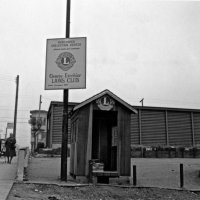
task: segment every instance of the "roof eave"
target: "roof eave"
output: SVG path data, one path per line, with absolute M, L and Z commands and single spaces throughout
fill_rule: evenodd
M 137 114 L 137 110 L 135 109 L 130 105 L 124 101 L 114 94 L 108 90 L 105 90 L 84 101 L 78 105 L 73 108 L 73 111 L 75 111 L 86 105 L 99 98 L 105 95 L 106 94 L 110 95 L 112 98 L 119 102 L 127 108 L 132 112 L 136 114 Z

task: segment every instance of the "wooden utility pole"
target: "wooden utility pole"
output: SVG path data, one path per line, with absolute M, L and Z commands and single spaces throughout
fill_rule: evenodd
M 16 80 L 16 92 L 15 105 L 14 120 L 13 135 L 16 139 L 16 129 L 17 115 L 18 100 L 18 96 L 19 84 L 19 75 L 17 75 Z
M 39 104 L 39 112 L 41 109 L 42 99 L 42 95 L 40 95 Z
M 40 114 L 42 101 L 41 98 L 42 100 L 42 95 L 40 95 L 39 104 L 39 120 L 40 118 Z
M 61 156 L 61 180 L 63 181 L 67 181 L 67 166 L 68 148 L 68 101 L 69 91 L 68 89 L 64 89 L 63 94 L 63 117 L 62 134 L 62 139 Z M 67 5 L 66 22 L 66 38 L 69 38 L 70 36 L 70 0 L 67 0 Z

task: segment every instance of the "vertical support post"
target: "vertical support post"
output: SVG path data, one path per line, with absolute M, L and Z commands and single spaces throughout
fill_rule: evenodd
M 141 128 L 142 130 L 141 125 L 142 127 L 141 122 L 142 124 L 141 119 L 141 111 L 140 108 L 138 114 L 139 112 L 139 143 L 141 146 L 142 142 L 142 131 Z
M 191 120 L 192 134 L 192 145 L 195 146 L 195 134 L 194 123 L 194 119 L 193 112 L 191 112 Z
M 169 144 L 169 137 L 168 124 L 168 113 L 166 109 L 165 111 L 165 116 L 166 130 L 166 142 L 168 146 Z
M 88 130 L 88 135 L 87 144 L 86 159 L 85 171 L 85 175 L 89 176 L 88 175 L 89 169 L 90 166 L 88 166 L 89 164 L 90 159 L 91 161 L 92 155 L 92 127 L 93 123 L 92 125 L 93 121 L 93 105 L 91 102 L 90 107 L 89 115 Z
M 136 186 L 137 182 L 137 178 L 136 169 L 136 165 L 133 165 L 133 185 Z
M 16 129 L 17 115 L 18 100 L 18 96 L 19 84 L 19 75 L 17 75 L 16 80 L 16 92 L 15 105 L 14 120 L 13 135 L 16 139 Z
M 64 89 L 63 94 L 63 108 L 63 117 L 62 134 L 62 139 L 61 156 L 61 180 L 63 181 L 67 181 L 67 166 L 68 148 L 68 101 L 69 91 L 68 89 Z M 70 32 L 70 0 L 67 0 L 67 6 L 66 23 L 66 38 L 69 38 Z
M 9 128 L 6 128 L 6 132 L 4 140 L 5 139 L 7 138 L 7 129 Z
M 184 185 L 184 177 L 183 168 L 183 164 L 180 164 L 180 187 L 182 188 Z
M 40 114 L 42 101 L 41 99 L 42 97 L 40 94 L 39 105 L 39 121 L 40 119 Z
M 93 165 L 93 161 L 91 160 L 90 159 L 88 163 L 89 165 L 88 178 L 88 182 L 91 183 L 93 182 L 92 177 Z

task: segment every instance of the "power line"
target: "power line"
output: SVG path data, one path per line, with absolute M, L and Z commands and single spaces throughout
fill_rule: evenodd
M 0 117 L 2 119 L 13 119 L 10 117 Z M 31 118 L 17 118 L 20 119 L 27 119 L 27 120 Z
M 0 81 L 8 81 L 15 82 L 15 78 L 11 77 L 13 78 L 9 77 L 7 77 L 0 75 Z
M 49 101 L 53 101 L 55 99 L 51 99 L 49 98 L 43 97 L 43 99 Z
M 25 123 L 29 124 L 28 121 L 17 121 L 17 123 Z M 4 120 L 6 121 L 0 120 L 0 122 L 4 122 L 7 123 L 9 121 Z
M 15 108 L 11 109 L 5 109 L 7 108 L 4 109 L 0 108 L 0 110 L 12 111 L 13 113 L 14 109 Z M 23 110 L 17 110 L 23 112 L 27 112 L 28 110 L 28 112 L 32 109 L 25 110 L 21 109 Z

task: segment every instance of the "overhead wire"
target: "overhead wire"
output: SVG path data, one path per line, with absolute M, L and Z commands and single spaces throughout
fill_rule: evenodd
M 29 124 L 27 120 L 26 122 L 21 121 L 17 121 L 17 123 L 25 123 Z M 5 123 L 9 122 L 5 120 L 6 121 L 2 120 L 0 120 L 0 122 L 7 122 Z
M 11 119 L 11 117 L 0 117 L 2 119 Z M 23 118 L 19 117 L 16 119 L 27 119 L 27 120 L 31 118 Z
M 12 76 L 4 74 L 0 74 L 0 81 L 7 81 L 16 82 L 16 78 L 15 78 Z

